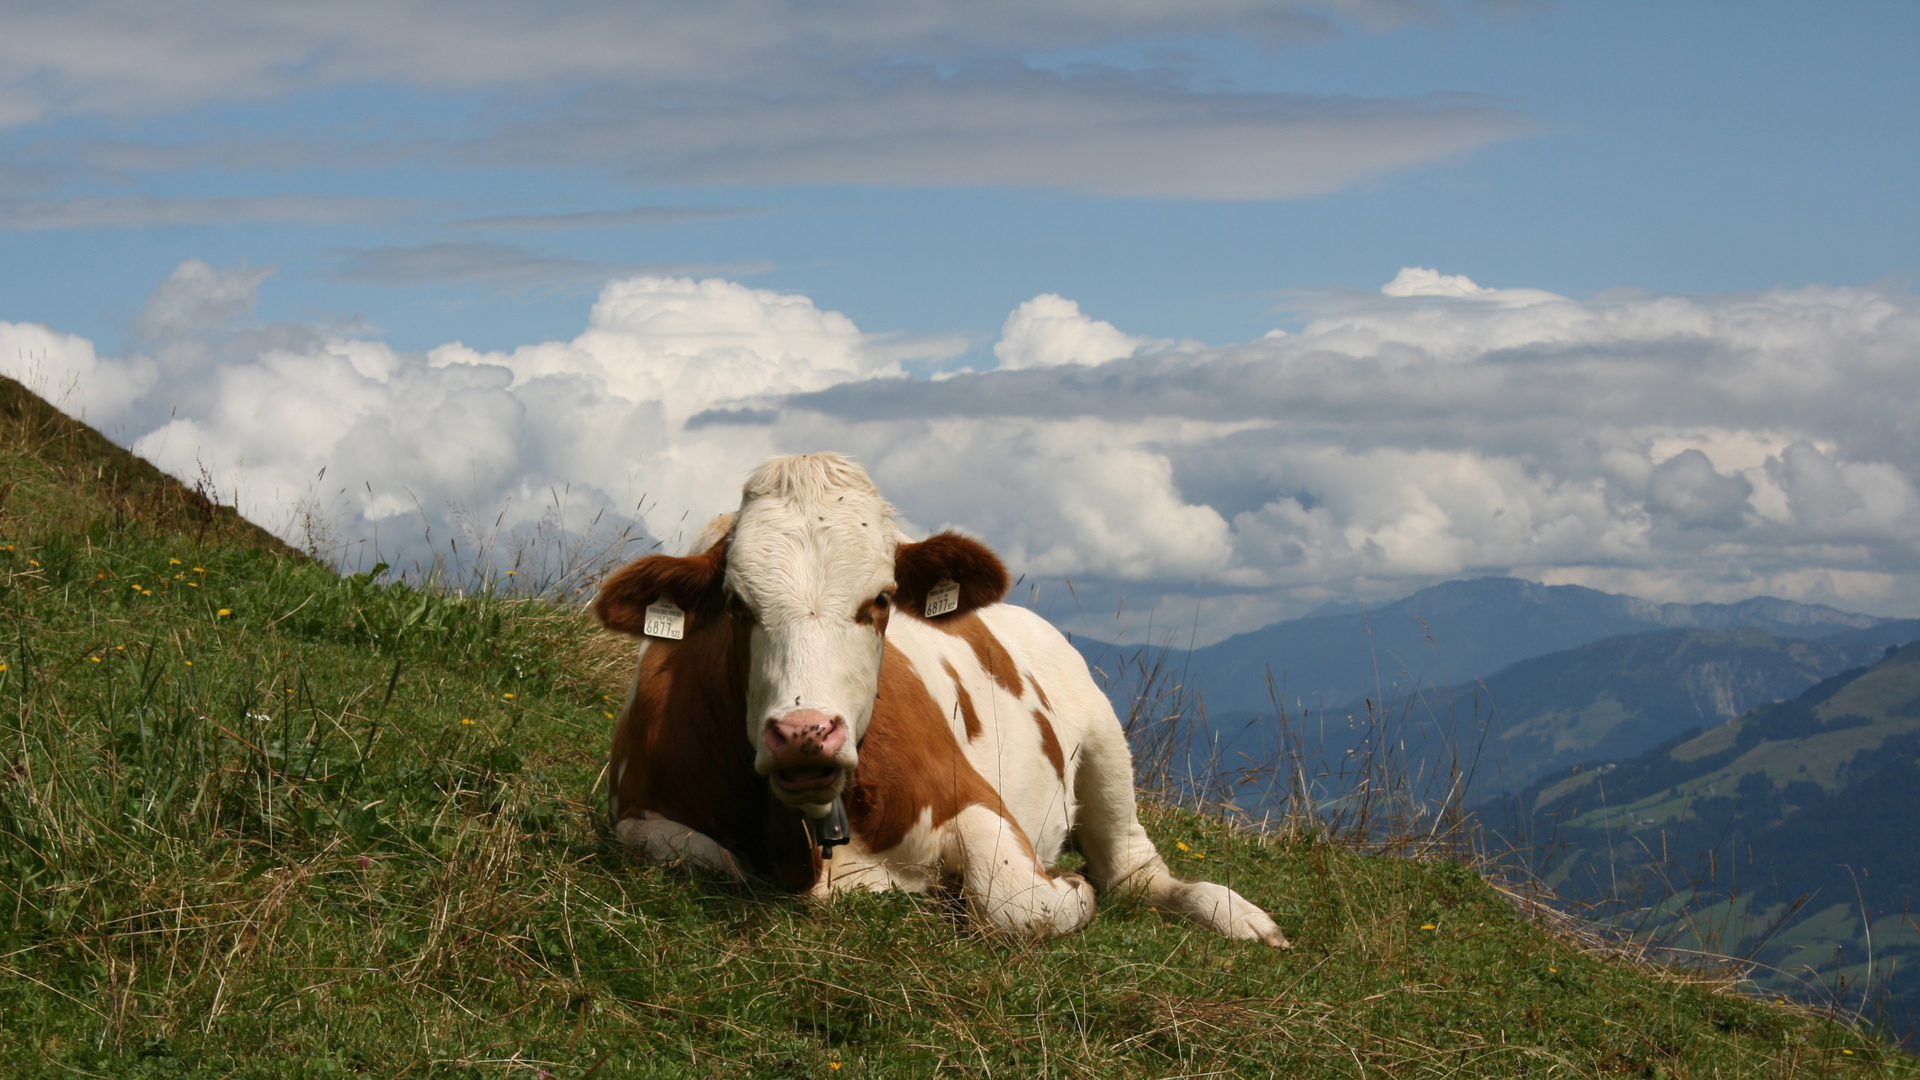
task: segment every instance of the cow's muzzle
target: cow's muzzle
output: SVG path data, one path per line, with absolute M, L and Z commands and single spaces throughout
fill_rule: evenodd
M 839 754 L 847 746 L 848 726 L 842 717 L 804 708 L 775 718 L 765 725 L 763 732 L 766 769 L 777 792 L 805 802 L 829 802 L 844 767 Z

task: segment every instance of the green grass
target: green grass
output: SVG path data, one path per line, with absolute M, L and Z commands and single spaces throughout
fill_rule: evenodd
M 1046 1076 L 1920 1076 L 1920 1065 L 1849 1023 L 1608 956 L 1562 922 L 1538 922 L 1463 865 L 1359 854 L 1335 841 L 1253 835 L 1212 817 L 1150 806 L 1149 825 L 1178 872 L 1227 882 L 1272 910 L 1296 944 L 1290 953 L 1224 941 L 1124 899 L 1107 902 L 1088 931 L 1044 945 L 984 937 L 968 928 L 952 898 L 852 895 L 823 906 L 632 859 L 606 833 L 598 779 L 627 651 L 571 609 L 495 596 L 461 597 L 339 576 L 239 529 L 126 513 L 23 435 L 0 448 L 0 482 L 14 492 L 0 534 L 0 680 L 0 1074 L 11 1076 L 331 1077 L 335 1076 L 774 1077 Z

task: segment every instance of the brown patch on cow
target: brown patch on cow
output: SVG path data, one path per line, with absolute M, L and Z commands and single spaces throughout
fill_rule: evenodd
M 1051 708 L 1050 701 L 1039 683 L 1029 674 L 1028 681 L 1035 693 L 1040 703 L 1041 708 L 1051 713 Z
M 1025 685 L 1017 665 L 1005 648 L 976 614 L 970 613 L 964 616 L 951 616 L 934 620 L 922 620 L 952 636 L 959 637 L 969 645 L 982 668 L 1002 687 L 1018 699 L 1024 699 Z
M 959 674 L 949 661 L 942 660 L 942 666 L 949 678 L 953 681 L 966 734 L 969 742 L 978 739 L 984 731 L 973 704 L 971 696 L 967 691 Z
M 778 800 L 753 768 L 754 751 L 745 734 L 745 692 L 749 626 L 724 618 L 689 623 L 685 640 L 651 640 L 641 660 L 637 690 L 617 725 L 610 755 L 609 782 L 622 819 L 651 811 L 707 835 L 738 857 L 753 872 L 797 893 L 813 887 L 820 863 L 799 813 Z
M 1049 719 L 1041 710 L 1037 709 L 1031 712 L 1039 731 L 1043 751 L 1060 779 L 1064 781 L 1065 760 L 1062 749 Z
M 917 543 L 905 543 L 897 547 L 895 573 L 897 602 L 916 615 L 924 613 L 927 594 L 943 580 L 952 580 L 960 586 L 957 610 L 935 618 L 935 622 L 958 620 L 974 610 L 1000 601 L 1010 588 L 1010 581 L 1005 567 L 993 552 L 977 541 L 955 533 L 943 532 Z
M 705 615 L 717 614 L 725 608 L 724 582 L 729 538 L 724 536 L 702 554 L 687 556 L 651 555 L 628 564 L 603 580 L 593 610 L 606 628 L 637 637 L 643 635 L 647 607 L 664 596 L 687 613 L 690 630 Z
M 982 805 L 1012 822 L 997 791 L 970 765 L 948 721 L 910 661 L 895 649 L 884 653 L 880 695 L 860 750 L 860 763 L 844 797 L 852 826 L 871 852 L 882 853 L 899 845 L 926 809 L 931 811 L 931 823 L 937 828 L 971 805 Z M 1031 843 L 1015 822 L 1014 829 L 1031 855 Z

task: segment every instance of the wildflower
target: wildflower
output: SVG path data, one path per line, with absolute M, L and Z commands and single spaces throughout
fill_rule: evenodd
M 1193 857 L 1197 859 L 1202 859 L 1206 858 L 1206 854 L 1199 852 L 1194 852 Z
M 104 579 L 105 575 L 104 571 L 100 571 L 96 576 L 96 579 L 99 580 Z
M 192 666 L 194 661 L 189 660 L 185 660 L 184 662 L 186 666 Z
M 604 712 L 604 716 L 608 719 L 615 719 L 615 714 L 611 712 Z M 0 666 L 0 670 L 4 670 L 4 668 Z
M 203 573 L 207 572 L 201 567 L 191 567 L 192 571 L 198 573 Z
M 220 617 L 226 617 L 231 616 L 232 612 L 230 609 L 224 608 L 220 608 L 216 614 Z
M 176 558 L 169 558 L 169 565 L 182 565 L 182 561 Z
M 1558 969 L 1555 967 L 1549 967 L 1549 972 L 1557 973 Z
M 1187 852 L 1191 850 L 1185 842 L 1180 841 L 1176 841 L 1176 848 L 1182 852 Z
M 460 722 L 463 725 L 471 726 L 476 722 L 469 718 L 463 717 Z
M 514 576 L 518 571 L 510 570 L 506 572 L 506 576 Z
M 9 544 L 0 549 L 6 552 L 12 552 L 14 549 L 14 545 Z
M 0 662 L 0 672 L 5 672 L 8 668 L 6 664 Z
M 101 658 L 97 656 L 89 656 L 88 658 L 90 662 L 98 663 L 102 662 Z
M 30 559 L 28 561 L 29 565 L 37 567 L 40 565 L 37 561 L 38 560 Z
M 1420 929 L 1423 931 L 1433 931 L 1437 930 L 1436 924 L 1426 923 L 1421 925 Z
M 136 582 L 131 584 L 131 588 L 137 591 L 141 590 L 142 586 Z
M 186 583 L 190 587 L 199 587 L 199 583 L 197 582 L 190 581 Z
M 516 695 L 510 692 L 502 694 L 504 700 L 513 700 Z
M 1853 1056 L 1855 1052 L 1850 1049 L 1845 1049 L 1843 1048 L 1841 1052 L 1845 1055 Z
M 372 860 L 365 853 L 358 856 L 359 864 L 362 870 L 369 869 L 372 865 Z

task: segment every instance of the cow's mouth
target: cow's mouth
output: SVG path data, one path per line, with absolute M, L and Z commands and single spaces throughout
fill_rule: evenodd
M 791 767 L 776 770 L 773 774 L 774 783 L 784 791 L 792 793 L 808 792 L 832 786 L 840 770 L 831 766 L 812 766 L 808 767 Z

